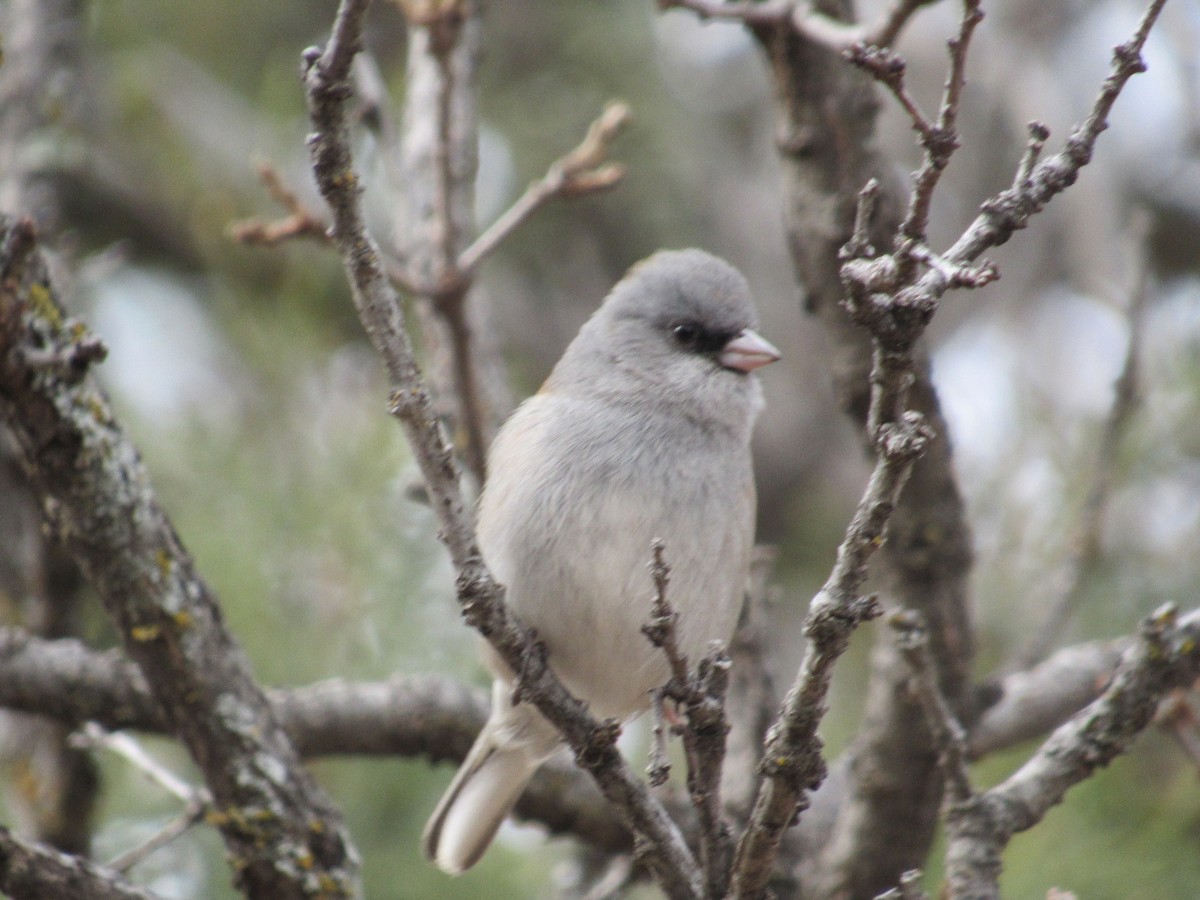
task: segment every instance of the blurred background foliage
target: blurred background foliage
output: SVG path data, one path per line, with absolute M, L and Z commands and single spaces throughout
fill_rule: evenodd
M 102 373 L 149 464 L 161 496 L 267 685 L 295 685 L 326 677 L 383 678 L 394 672 L 446 671 L 483 683 L 428 510 L 406 498 L 416 473 L 386 406 L 385 382 L 355 320 L 337 258 L 309 243 L 257 250 L 227 237 L 231 221 L 278 213 L 256 180 L 255 161 L 268 159 L 314 209 L 320 209 L 308 174 L 299 52 L 328 33 L 333 0 L 217 0 L 190 4 L 108 0 L 85 4 L 86 76 L 45 163 L 65 187 L 57 243 L 69 261 L 71 300 L 112 349 Z M 1127 228 L 1134 207 L 1150 210 L 1151 299 L 1145 316 L 1141 402 L 1122 442 L 1099 566 L 1087 574 L 1085 607 L 1061 641 L 1130 633 L 1139 617 L 1166 601 L 1195 606 L 1200 544 L 1200 219 L 1198 3 L 1172 2 L 1149 48 L 1150 72 L 1133 81 L 1080 184 L 997 255 L 1003 279 L 975 294 L 950 296 L 932 331 L 934 364 L 974 525 L 980 677 L 1011 661 L 1038 628 L 1093 477 L 1099 435 L 1130 334 L 1127 308 L 1138 253 Z M 628 265 L 661 246 L 700 245 L 730 259 L 750 276 L 768 335 L 786 354 L 765 376 L 769 405 L 758 434 L 762 540 L 781 545 L 772 637 L 781 680 L 789 680 L 799 652 L 796 625 L 827 569 L 866 472 L 856 435 L 831 402 L 824 337 L 805 317 L 784 242 L 769 85 L 757 50 L 738 27 L 656 12 L 650 0 L 490 0 L 482 5 L 480 223 L 490 221 L 583 132 L 608 98 L 627 100 L 637 119 L 615 150 L 630 172 L 615 192 L 546 208 L 485 265 L 477 292 L 493 308 L 518 397 L 534 390 L 578 325 Z M 1059 137 L 1082 115 L 1139 6 L 1122 0 L 997 0 L 976 41 L 961 150 L 936 201 L 934 238 L 947 242 L 967 224 L 980 200 L 1009 181 L 1029 118 L 1044 119 Z M 1200 880 L 1200 805 L 1195 762 L 1161 732 L 1081 789 L 1006 855 L 1006 894 L 1041 897 L 1053 885 L 1096 898 L 1194 897 Z M 567 847 L 513 826 L 477 870 L 451 882 L 418 858 L 418 831 L 450 773 L 420 761 L 343 759 L 315 763 L 364 853 L 367 897 L 549 896 L 571 863 Z M 102 859 L 151 832 L 175 812 L 175 803 L 122 763 L 106 759 L 96 849 Z M 175 897 L 232 897 L 218 841 L 199 828 L 135 870 L 153 888 Z M 945 3 L 917 17 L 901 45 L 921 101 L 934 105 L 954 9 Z M 869 632 L 862 634 L 839 671 L 826 736 L 836 754 L 856 728 Z M 392 5 L 374 5 L 369 43 L 397 98 L 403 89 L 403 23 Z M 363 136 L 358 149 L 378 237 L 387 241 L 391 201 L 381 186 L 379 148 Z M 905 121 L 885 104 L 879 135 L 902 178 L 917 159 Z M 1029 754 L 1023 746 L 979 765 L 980 781 L 1000 779 Z M 165 740 L 149 744 L 183 773 L 188 761 Z M 111 636 L 93 608 L 86 637 L 103 645 Z

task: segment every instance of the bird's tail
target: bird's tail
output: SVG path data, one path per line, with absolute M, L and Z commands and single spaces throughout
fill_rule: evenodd
M 422 851 L 447 874 L 460 874 L 475 864 L 487 849 L 504 819 L 512 809 L 537 769 L 558 744 L 557 733 L 533 708 L 525 705 L 513 707 L 508 700 L 509 686 L 498 682 L 492 714 L 426 825 L 422 838 Z

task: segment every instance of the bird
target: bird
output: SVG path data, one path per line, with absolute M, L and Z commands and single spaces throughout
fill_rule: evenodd
M 598 717 L 627 721 L 648 708 L 652 691 L 670 679 L 668 658 L 640 630 L 649 619 L 653 587 L 648 568 L 653 541 L 660 541 L 672 572 L 667 599 L 677 612 L 676 639 L 680 651 L 695 664 L 715 641 L 729 641 L 741 609 L 755 526 L 756 498 L 750 447 L 752 429 L 764 403 L 755 370 L 780 358 L 778 350 L 756 332 L 757 315 L 746 280 L 732 265 L 700 249 L 662 250 L 630 268 L 572 340 L 538 393 L 523 402 L 501 428 L 490 450 L 476 521 L 480 551 L 522 625 L 535 629 L 557 678 Z M 538 768 L 562 743 L 558 732 L 530 703 L 513 703 L 515 674 L 486 643 L 481 643 L 484 663 L 494 676 L 490 716 L 425 827 L 422 852 L 447 874 L 460 874 L 478 861 Z

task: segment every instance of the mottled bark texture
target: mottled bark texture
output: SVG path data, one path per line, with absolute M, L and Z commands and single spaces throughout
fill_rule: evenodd
M 89 369 L 105 355 L 104 345 L 79 322 L 66 317 L 59 304 L 31 224 L 4 218 L 0 223 L 0 414 L 11 428 L 50 527 L 74 555 L 102 601 L 131 659 L 138 665 L 169 729 L 184 744 L 201 770 L 215 801 L 214 815 L 241 888 L 250 896 L 278 898 L 353 895 L 357 889 L 357 859 L 339 816 L 307 773 L 261 689 L 255 683 L 246 657 L 228 629 L 215 597 L 202 579 L 154 495 L 145 466 L 114 417 L 107 399 Z

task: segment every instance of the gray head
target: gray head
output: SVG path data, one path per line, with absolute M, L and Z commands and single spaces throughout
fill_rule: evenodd
M 660 252 L 635 265 L 614 288 L 565 353 L 547 385 L 552 389 L 583 391 L 616 400 L 628 398 L 678 408 L 688 417 L 737 425 L 752 419 L 760 404 L 758 384 L 751 371 L 779 358 L 778 351 L 754 332 L 757 317 L 746 280 L 734 267 L 704 251 L 692 249 Z

